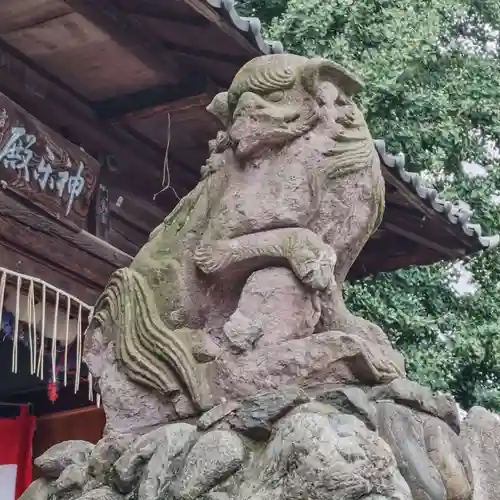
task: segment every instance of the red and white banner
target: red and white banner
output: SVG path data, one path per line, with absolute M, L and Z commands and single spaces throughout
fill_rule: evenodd
M 20 416 L 13 418 L 0 418 L 0 500 L 17 500 L 31 483 L 32 479 L 32 443 L 35 427 L 35 417 L 30 416 L 28 410 L 28 406 L 21 406 Z

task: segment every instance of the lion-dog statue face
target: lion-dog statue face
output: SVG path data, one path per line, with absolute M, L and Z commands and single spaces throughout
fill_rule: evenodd
M 264 149 L 280 145 L 289 140 L 303 135 L 322 119 L 331 125 L 336 124 L 331 132 L 343 135 L 346 128 L 363 128 L 364 136 L 369 135 L 362 115 L 351 100 L 351 96 L 362 88 L 362 84 L 358 79 L 336 64 L 322 59 L 311 59 L 289 54 L 282 54 L 256 58 L 245 65 L 236 75 L 228 91 L 219 94 L 208 108 L 228 129 L 228 134 L 239 158 L 243 160 L 257 155 Z

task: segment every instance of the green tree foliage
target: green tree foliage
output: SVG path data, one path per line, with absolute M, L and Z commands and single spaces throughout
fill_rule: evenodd
M 323 56 L 349 67 L 363 77 L 367 88 L 359 98 L 374 136 L 385 139 L 392 153 L 405 152 L 408 170 L 424 171 L 448 197 L 466 199 L 474 211 L 476 221 L 491 233 L 500 231 L 500 210 L 494 199 L 500 188 L 500 45 L 499 37 L 500 11 L 497 0 L 240 0 L 237 7 L 242 14 L 258 16 L 264 24 L 268 38 L 282 41 L 288 51 L 310 56 Z M 381 325 L 406 357 L 410 377 L 435 389 L 452 393 L 465 408 L 479 404 L 500 411 L 500 251 L 490 251 L 475 255 L 462 264 L 470 272 L 477 288 L 475 293 L 458 295 L 452 288 L 454 278 L 451 264 L 445 263 L 389 273 L 351 284 L 346 289 L 346 299 L 353 310 Z M 488 176 L 469 178 L 461 167 L 462 161 L 478 163 L 487 167 Z

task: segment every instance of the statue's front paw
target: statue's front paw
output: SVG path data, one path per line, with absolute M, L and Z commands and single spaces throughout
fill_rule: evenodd
M 315 290 L 323 291 L 335 286 L 335 276 L 336 254 L 330 246 L 325 244 L 318 248 L 314 248 L 305 246 L 296 252 L 291 260 L 292 269 L 303 284 Z
M 216 242 L 212 243 L 201 243 L 196 249 L 193 255 L 194 262 L 201 271 L 206 274 L 210 274 L 215 273 L 225 268 L 231 259 L 231 250 L 224 245 L 223 242 Z

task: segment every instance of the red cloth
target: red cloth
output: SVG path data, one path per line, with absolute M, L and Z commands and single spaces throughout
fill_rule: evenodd
M 30 416 L 28 410 L 28 406 L 22 406 L 20 416 L 13 418 L 0 418 L 0 500 L 17 500 L 32 482 L 32 443 L 35 427 L 35 417 Z

